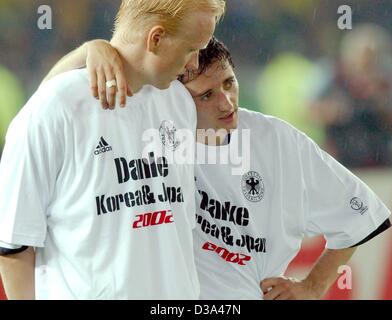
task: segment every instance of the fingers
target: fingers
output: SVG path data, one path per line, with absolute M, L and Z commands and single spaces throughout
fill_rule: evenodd
M 97 70 L 98 86 L 98 92 L 100 101 L 103 108 L 104 109 L 108 109 L 109 105 L 108 100 L 107 102 L 106 87 L 106 78 L 105 73 L 103 69 L 99 69 L 101 70 Z
M 280 277 L 276 278 L 269 278 L 264 280 L 259 284 L 263 292 L 265 300 L 290 300 L 301 299 L 301 291 L 297 289 L 299 289 L 302 284 L 299 280 L 292 278 Z
M 129 97 L 133 96 L 133 93 L 131 88 L 128 84 L 127 87 L 127 96 Z
M 286 289 L 282 286 L 275 286 L 269 291 L 267 292 L 269 293 L 264 294 L 264 300 L 274 300 L 276 299 L 285 292 Z
M 282 279 L 280 278 L 268 278 L 261 281 L 260 286 L 263 293 L 266 294 L 270 288 L 275 286 L 279 284 Z
M 125 107 L 126 101 L 126 96 L 132 96 L 132 92 L 130 86 L 128 85 L 123 71 L 119 67 L 115 73 L 111 67 L 107 67 L 105 70 L 105 84 L 102 91 L 102 97 L 100 95 L 101 102 L 104 109 L 115 109 L 116 103 L 116 96 L 118 91 L 119 97 L 119 101 L 120 107 Z M 105 85 L 107 81 L 111 81 L 116 79 L 116 86 L 115 86 L 109 88 Z M 104 99 L 106 96 L 106 100 Z
M 114 73 L 110 67 L 109 67 L 105 69 L 105 75 L 106 79 L 105 83 L 106 95 L 108 103 L 109 109 L 114 109 L 116 104 L 116 99 L 117 87 L 119 85 L 108 88 L 106 86 L 106 82 L 109 81 L 115 80 L 115 76 Z
M 114 109 L 116 105 L 116 94 L 119 93 L 119 98 L 118 96 L 120 106 L 125 107 L 127 95 L 132 97 L 132 91 L 127 82 L 122 60 L 116 49 L 112 47 L 108 41 L 102 40 L 96 40 L 89 43 L 87 50 L 86 64 L 90 77 L 91 91 L 94 97 L 99 98 L 101 104 L 104 109 Z M 109 88 L 106 85 L 108 81 L 112 81 L 115 80 L 117 85 Z
M 129 89 L 124 75 L 122 71 L 120 70 L 119 69 L 116 73 L 117 90 L 119 94 L 119 103 L 121 108 L 125 107 L 127 94 Z
M 98 90 L 97 75 L 95 71 L 89 70 L 90 83 L 90 87 L 92 95 L 97 99 L 99 98 Z
M 291 294 L 288 292 L 282 292 L 280 295 L 275 298 L 275 300 L 293 300 Z

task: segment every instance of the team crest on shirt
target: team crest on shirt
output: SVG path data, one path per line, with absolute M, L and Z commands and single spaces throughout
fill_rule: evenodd
M 180 142 L 177 136 L 176 135 L 177 130 L 174 125 L 173 121 L 164 120 L 161 125 L 159 131 L 160 136 L 162 144 L 173 151 L 175 151 L 180 144 Z
M 363 202 L 360 198 L 357 197 L 355 197 L 350 200 L 350 205 L 353 210 L 358 211 L 362 216 L 368 209 L 368 207 L 363 205 L 365 204 Z
M 243 175 L 241 184 L 242 190 L 243 193 L 246 199 L 252 202 L 258 202 L 262 200 L 264 196 L 265 190 L 264 184 L 260 174 L 254 171 L 251 171 Z

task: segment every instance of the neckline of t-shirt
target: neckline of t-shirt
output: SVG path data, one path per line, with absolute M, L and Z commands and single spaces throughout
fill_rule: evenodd
M 210 145 L 197 141 L 196 140 L 196 145 L 199 147 L 211 149 L 229 149 L 232 144 L 232 142 L 236 137 L 238 133 L 238 129 L 236 129 L 229 134 L 229 142 L 224 144 L 218 145 Z M 227 140 L 226 138 L 225 141 Z

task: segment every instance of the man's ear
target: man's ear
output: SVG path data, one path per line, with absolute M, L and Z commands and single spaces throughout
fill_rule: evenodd
M 157 25 L 159 26 L 154 26 L 150 31 L 147 38 L 147 48 L 148 52 L 156 53 L 161 45 L 164 37 L 165 37 L 166 32 L 165 27 Z

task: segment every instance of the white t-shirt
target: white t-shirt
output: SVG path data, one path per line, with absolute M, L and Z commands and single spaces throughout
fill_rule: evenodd
M 187 148 L 194 152 L 194 137 L 185 143 L 176 136 L 176 130 L 187 129 L 194 133 L 196 126 L 196 112 L 192 98 L 180 82 L 173 82 L 170 88 L 162 91 L 150 86 L 143 87 L 141 91 L 128 100 L 126 108 L 108 112 L 100 108 L 99 102 L 91 97 L 86 70 L 76 70 L 56 77 L 37 91 L 10 125 L 0 167 L 0 241 L 10 244 L 36 246 L 36 299 L 197 299 L 200 291 L 194 259 L 192 233 L 194 226 L 195 203 L 194 166 L 186 163 L 181 165 L 170 163 L 170 156 Z M 149 129 L 157 129 L 156 139 L 142 140 L 142 135 Z
M 224 159 L 235 159 L 237 143 L 241 151 L 245 150 L 242 129 L 250 129 L 250 167 L 241 175 L 232 175 L 233 165 L 199 164 L 196 168 L 197 185 L 200 195 L 198 199 L 197 225 L 194 231 L 195 254 L 201 287 L 201 299 L 262 299 L 260 283 L 265 278 L 282 276 L 289 263 L 297 254 L 304 236 L 324 235 L 327 242 L 327 248 L 334 249 L 346 248 L 355 245 L 377 229 L 389 216 L 390 212 L 374 193 L 361 181 L 320 148 L 309 138 L 284 121 L 258 113 L 239 109 L 239 128 L 232 135 L 230 144 L 216 147 L 197 144 L 197 155 L 200 160 L 200 154 L 216 153 Z

